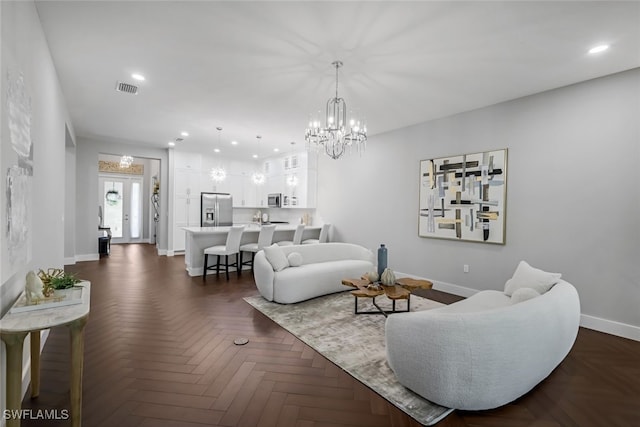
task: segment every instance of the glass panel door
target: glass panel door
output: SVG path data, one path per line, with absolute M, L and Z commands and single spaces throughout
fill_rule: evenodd
M 127 243 L 141 240 L 143 227 L 142 220 L 143 201 L 142 188 L 142 178 L 101 176 L 99 180 L 101 199 L 100 204 L 104 213 L 103 226 L 111 228 L 112 239 L 111 243 Z

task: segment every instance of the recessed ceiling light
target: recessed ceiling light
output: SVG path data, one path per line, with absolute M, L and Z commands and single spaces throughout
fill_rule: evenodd
M 604 45 L 599 45 L 592 48 L 588 51 L 591 54 L 599 53 L 605 51 L 609 48 L 609 45 L 603 44 Z
M 254 158 L 258 158 L 258 155 L 257 154 L 253 154 L 252 157 Z
M 142 75 L 138 73 L 134 73 L 130 76 L 134 79 L 140 81 L 144 81 L 145 79 L 146 78 Z
M 169 140 L 168 145 L 171 147 L 175 146 L 175 142 L 171 141 L 170 142 Z
M 215 148 L 213 151 L 216 153 L 219 153 L 220 151 L 220 149 L 219 148 Z
M 182 134 L 181 135 L 186 137 L 189 136 L 189 133 L 185 131 L 184 131 L 180 133 Z
M 238 142 L 234 140 L 232 141 L 231 142 L 232 145 L 237 145 L 238 143 Z
M 279 149 L 278 148 L 274 148 L 273 151 L 275 152 L 279 152 Z

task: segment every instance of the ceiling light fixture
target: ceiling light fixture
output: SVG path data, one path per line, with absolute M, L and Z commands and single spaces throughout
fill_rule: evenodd
M 221 182 L 225 180 L 226 178 L 226 173 L 225 169 L 221 166 L 217 167 L 215 167 L 211 169 L 210 174 L 211 179 L 215 182 Z M 222 127 L 215 127 L 218 131 L 218 143 L 220 146 L 221 142 L 221 135 Z
M 257 159 L 258 157 L 258 155 L 257 154 L 253 154 L 252 157 L 252 158 Z
M 273 151 L 275 152 L 279 152 L 279 148 L 274 148 Z
M 220 151 L 220 149 L 218 148 L 214 148 L 214 150 L 212 150 L 216 153 L 219 153 Z
M 189 133 L 185 131 L 183 131 L 182 130 L 181 135 L 185 137 L 189 136 Z
M 120 160 L 119 164 L 120 168 L 128 168 L 132 165 L 133 161 L 133 157 L 132 157 L 128 155 L 123 155 L 120 159 Z
M 146 80 L 144 76 L 138 73 L 134 73 L 130 76 L 134 79 L 140 81 L 144 81 Z
M 605 51 L 609 48 L 609 45 L 603 44 L 604 45 L 599 45 L 592 48 L 588 51 L 588 53 L 593 54 L 599 53 Z
M 175 142 L 171 141 L 169 141 L 168 144 L 170 147 L 174 147 L 175 146 Z
M 366 124 L 357 119 L 351 118 L 347 123 L 347 109 L 345 99 L 338 97 L 338 70 L 344 64 L 340 61 L 335 61 L 331 64 L 336 68 L 336 92 L 335 97 L 328 100 L 326 106 L 326 115 L 324 128 L 322 128 L 319 120 L 310 120 L 308 127 L 305 132 L 305 139 L 309 147 L 319 150 L 323 149 L 327 155 L 333 159 L 338 159 L 344 154 L 347 148 L 351 148 L 354 144 L 359 152 L 364 151 L 367 135 Z
M 238 143 L 238 142 L 234 140 L 232 141 L 231 142 L 232 145 L 237 145 Z
M 257 185 L 261 185 L 265 183 L 266 179 L 265 175 L 263 173 L 259 172 L 254 172 L 252 175 L 252 179 L 253 183 Z

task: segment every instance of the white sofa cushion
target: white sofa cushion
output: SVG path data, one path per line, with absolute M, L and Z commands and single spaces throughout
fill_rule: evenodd
M 541 295 L 539 292 L 532 288 L 525 287 L 516 290 L 511 297 L 511 303 L 514 304 L 528 300 L 537 297 Z
M 302 265 L 303 261 L 302 255 L 298 252 L 291 252 L 287 257 L 288 262 L 290 267 L 298 267 Z
M 278 272 L 284 269 L 289 266 L 289 263 L 287 257 L 284 253 L 279 245 L 275 244 L 264 248 L 266 258 L 272 266 L 273 270 Z
M 543 294 L 559 281 L 561 277 L 561 273 L 551 273 L 532 267 L 526 261 L 521 261 L 515 271 L 511 279 L 507 280 L 504 293 L 508 296 L 512 296 L 514 292 L 518 289 L 526 287 L 535 289 L 538 293 Z

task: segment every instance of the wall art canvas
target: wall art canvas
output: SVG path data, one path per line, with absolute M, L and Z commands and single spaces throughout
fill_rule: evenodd
M 0 248 L 2 263 L 0 272 L 2 283 L 30 262 L 32 254 L 31 239 L 31 225 L 33 173 L 32 114 L 31 99 L 21 72 L 6 72 L 4 110 L 1 121 L 2 143 L 1 164 L 3 177 L 1 186 L 2 195 L 2 233 L 0 239 Z
M 419 236 L 437 238 L 500 244 L 505 244 L 506 217 L 507 149 L 498 150 L 422 160 L 420 164 Z

